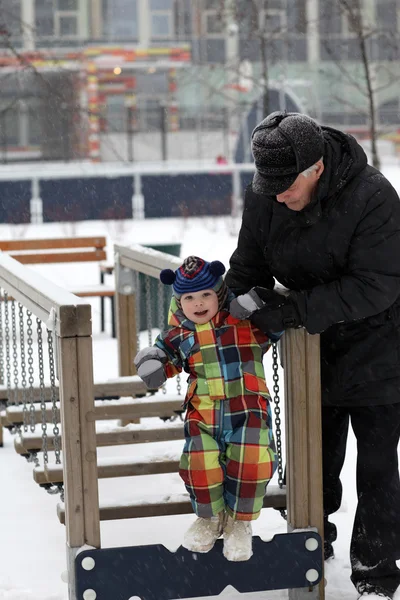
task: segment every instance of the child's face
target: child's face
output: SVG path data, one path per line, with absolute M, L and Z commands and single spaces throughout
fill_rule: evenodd
M 204 324 L 211 320 L 218 312 L 218 297 L 215 291 L 211 289 L 183 294 L 180 299 L 183 312 L 187 318 L 197 324 Z

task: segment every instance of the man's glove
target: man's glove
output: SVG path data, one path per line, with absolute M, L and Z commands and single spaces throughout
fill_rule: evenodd
M 304 299 L 302 294 L 296 292 L 283 295 L 275 291 L 264 288 L 255 287 L 251 291 L 257 294 L 263 302 L 263 307 L 251 315 L 251 322 L 262 331 L 266 333 L 279 332 L 291 328 L 296 328 L 302 326 L 304 322 L 301 312 L 304 314 L 304 306 L 302 311 L 299 305 L 302 305 Z
M 156 347 L 150 347 L 141 350 L 134 359 L 135 366 L 139 375 L 149 389 L 158 389 L 166 380 L 164 365 L 167 361 L 167 356 L 164 351 Z
M 258 289 L 265 289 L 263 288 L 252 288 L 248 293 L 241 295 L 234 299 L 230 302 L 229 311 L 231 315 L 235 318 L 242 320 L 247 319 L 256 311 L 262 308 L 265 304 L 256 291 Z

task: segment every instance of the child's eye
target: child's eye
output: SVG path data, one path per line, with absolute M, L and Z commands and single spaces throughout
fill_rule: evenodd
M 192 296 L 188 295 L 190 296 L 186 296 L 185 295 L 184 300 L 191 300 L 192 298 Z
M 204 292 L 203 297 L 209 297 L 211 294 L 207 292 L 208 293 L 205 293 Z

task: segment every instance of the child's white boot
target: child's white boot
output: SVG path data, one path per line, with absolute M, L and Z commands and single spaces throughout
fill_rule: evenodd
M 212 549 L 216 541 L 222 534 L 225 517 L 225 512 L 221 511 L 219 515 L 207 518 L 198 517 L 185 533 L 182 546 L 193 552 L 206 553 Z
M 248 521 L 234 520 L 228 514 L 223 534 L 224 540 L 223 554 L 228 561 L 245 561 L 250 559 L 253 553 L 252 550 L 252 529 L 251 522 Z

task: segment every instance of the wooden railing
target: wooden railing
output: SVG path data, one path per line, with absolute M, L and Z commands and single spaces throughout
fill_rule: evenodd
M 0 253 L 0 286 L 7 294 L 41 320 L 45 326 L 53 332 L 55 343 L 55 354 L 59 383 L 63 461 L 63 477 L 65 493 L 66 526 L 67 544 L 71 564 L 78 549 L 84 545 L 100 547 L 100 530 L 96 451 L 95 422 L 85 417 L 94 410 L 91 306 L 75 296 L 65 291 L 5 254 Z M 73 599 L 73 569 L 71 569 L 70 596 Z

